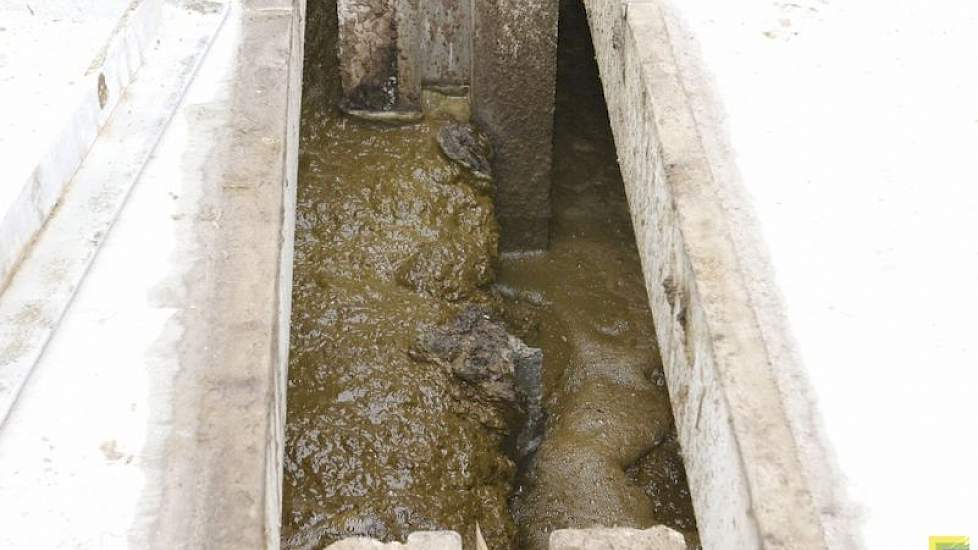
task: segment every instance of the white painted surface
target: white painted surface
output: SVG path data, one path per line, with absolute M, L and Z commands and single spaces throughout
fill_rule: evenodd
M 781 323 L 777 307 L 780 296 L 796 348 L 788 341 L 786 355 L 797 355 L 818 397 L 824 428 L 855 506 L 866 548 L 893 550 L 926 548 L 928 534 L 978 535 L 978 409 L 978 346 L 974 318 L 978 308 L 978 67 L 978 4 L 969 0 L 883 2 L 814 0 L 725 2 L 718 0 L 666 1 L 670 34 L 716 179 L 725 186 L 727 206 L 741 225 L 732 237 L 741 250 L 745 272 L 755 278 L 753 291 L 763 326 Z M 749 224 L 757 222 L 764 244 L 758 247 L 750 235 Z
M 0 187 L 0 289 L 4 285 L 27 246 L 41 227 L 102 127 L 142 64 L 144 54 L 157 35 L 162 0 L 47 0 L 43 2 L 0 1 L 0 165 L 4 168 Z

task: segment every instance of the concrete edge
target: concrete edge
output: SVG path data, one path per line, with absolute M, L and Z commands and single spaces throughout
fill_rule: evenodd
M 0 245 L 0 293 L 4 290 L 26 251 L 57 204 L 65 188 L 84 159 L 99 133 L 143 63 L 146 51 L 154 41 L 159 29 L 163 0 L 133 0 L 103 47 L 95 56 L 89 68 L 75 87 L 74 106 L 60 133 L 55 136 L 18 195 L 5 211 L 0 213 L 0 234 L 5 235 Z
M 281 536 L 281 513 L 284 453 L 284 433 L 287 410 L 288 359 L 290 347 L 291 310 L 298 175 L 298 162 L 304 57 L 306 0 L 294 0 L 291 29 L 291 46 L 288 82 L 287 126 L 285 130 L 283 156 L 283 181 L 285 185 L 281 215 L 282 222 L 278 274 L 276 281 L 277 307 L 277 333 L 272 345 L 273 361 L 282 367 L 277 369 L 274 382 L 274 405 L 270 412 L 269 424 L 272 431 L 266 445 L 267 465 L 267 483 L 265 509 L 265 526 L 267 548 L 279 548 Z
M 365 537 L 351 537 L 339 540 L 326 546 L 323 550 L 463 550 L 461 535 L 455 531 L 442 530 L 440 531 L 418 531 L 410 533 L 405 542 L 382 542 L 376 539 Z
M 657 4 L 672 45 L 677 69 L 692 116 L 697 126 L 701 144 L 716 186 L 717 197 L 725 212 L 732 247 L 736 252 L 740 276 L 743 283 L 771 364 L 773 376 L 780 391 L 787 419 L 798 449 L 800 463 L 817 513 L 821 519 L 828 547 L 860 550 L 866 547 L 860 533 L 864 512 L 849 496 L 846 477 L 840 468 L 820 414 L 818 400 L 798 351 L 797 343 L 787 316 L 784 302 L 746 183 L 741 176 L 735 160 L 721 100 L 715 93 L 716 87 L 701 58 L 697 37 L 685 25 L 678 8 L 668 1 L 648 0 Z
M 622 550 L 687 550 L 687 544 L 682 534 L 667 527 L 662 525 L 646 529 L 616 528 L 561 529 L 552 532 L 547 546 L 551 550 L 603 550 L 607 549 Z
M 216 48 L 230 56 L 223 70 L 214 104 L 187 142 L 200 144 L 201 149 L 189 150 L 181 170 L 192 175 L 191 184 L 200 195 L 187 207 L 220 215 L 220 223 L 203 223 L 189 218 L 179 231 L 192 243 L 192 264 L 180 277 L 185 307 L 172 319 L 183 335 L 175 347 L 180 369 L 173 383 L 173 418 L 163 447 L 165 485 L 158 501 L 150 499 L 157 512 L 153 548 L 280 548 L 282 471 L 293 252 L 305 14 L 305 0 L 248 0 L 232 3 L 232 22 Z
M 608 2 L 587 0 L 588 13 L 646 278 L 704 548 L 763 548 L 822 549 L 848 538 L 842 492 L 825 490 L 825 485 L 839 485 L 825 466 L 829 452 L 817 429 L 811 427 L 818 417 L 798 365 L 788 365 L 790 354 L 771 352 L 793 348 L 787 327 L 764 325 L 761 320 L 784 317 L 759 308 L 778 308 L 777 300 L 757 302 L 747 270 L 764 268 L 746 261 L 732 234 L 747 231 L 724 205 L 722 188 L 737 183 L 717 180 L 689 99 L 661 3 L 655 0 Z

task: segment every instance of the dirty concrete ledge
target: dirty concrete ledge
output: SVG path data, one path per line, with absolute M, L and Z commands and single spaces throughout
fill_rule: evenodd
M 667 16 L 668 3 L 655 0 L 585 0 L 639 247 L 703 545 L 708 550 L 858 548 L 849 538 L 847 508 L 829 464 L 825 443 L 812 419 L 816 417 L 804 379 L 783 349 L 790 347 L 788 333 L 764 325 L 758 320 L 771 317 L 769 300 L 759 299 L 757 286 L 743 267 L 744 253 L 732 236 L 735 219 L 720 196 L 728 182 L 715 180 L 716 166 L 704 149 L 687 94 Z
M 273 549 L 279 547 L 282 447 L 290 310 L 292 255 L 305 2 L 301 0 L 172 0 L 177 9 L 230 11 L 148 162 L 139 169 L 133 188 L 0 430 L 0 517 L 11 519 L 0 532 L 0 548 L 148 548 Z

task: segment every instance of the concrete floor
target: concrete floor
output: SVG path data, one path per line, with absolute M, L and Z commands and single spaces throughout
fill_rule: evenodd
M 159 13 L 159 38 L 66 189 L 61 201 L 0 298 L 0 373 L 26 367 L 23 388 L 6 378 L 0 392 L 12 406 L 0 425 L 0 517 L 8 518 L 0 534 L 2 548 L 273 548 L 278 546 L 283 392 L 291 271 L 292 218 L 302 55 L 302 3 L 267 1 L 173 1 L 164 2 Z M 97 47 L 88 49 L 89 62 L 100 54 Z

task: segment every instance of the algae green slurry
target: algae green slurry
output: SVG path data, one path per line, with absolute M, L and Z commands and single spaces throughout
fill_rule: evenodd
M 308 121 L 301 157 L 302 182 L 299 190 L 288 416 L 284 531 L 287 548 L 319 548 L 326 542 L 354 534 L 402 541 L 412 530 L 451 529 L 470 535 L 477 523 L 496 548 L 510 547 L 514 530 L 507 503 L 516 467 L 503 448 L 511 430 L 505 403 L 482 402 L 463 390 L 479 384 L 476 378 L 465 379 L 446 365 L 456 357 L 426 357 L 417 341 L 490 300 L 485 290 L 494 277 L 498 231 L 485 181 L 441 154 L 436 133 L 446 122 L 430 121 L 401 127 L 382 126 L 330 113 Z
M 498 228 L 494 218 L 491 182 L 445 155 L 439 147 L 439 132 L 455 123 L 437 118 L 399 127 L 353 119 L 334 110 L 335 88 L 328 75 L 335 70 L 329 27 L 335 27 L 335 15 L 321 4 L 310 5 L 311 50 L 307 66 L 298 197 L 283 515 L 283 543 L 286 548 L 321 548 L 338 539 L 358 534 L 385 540 L 404 540 L 412 530 L 457 529 L 471 543 L 477 523 L 493 548 L 511 548 L 516 531 L 507 506 L 516 470 L 507 446 L 526 411 L 513 386 L 514 364 L 539 357 L 490 320 L 490 288 L 497 260 Z

